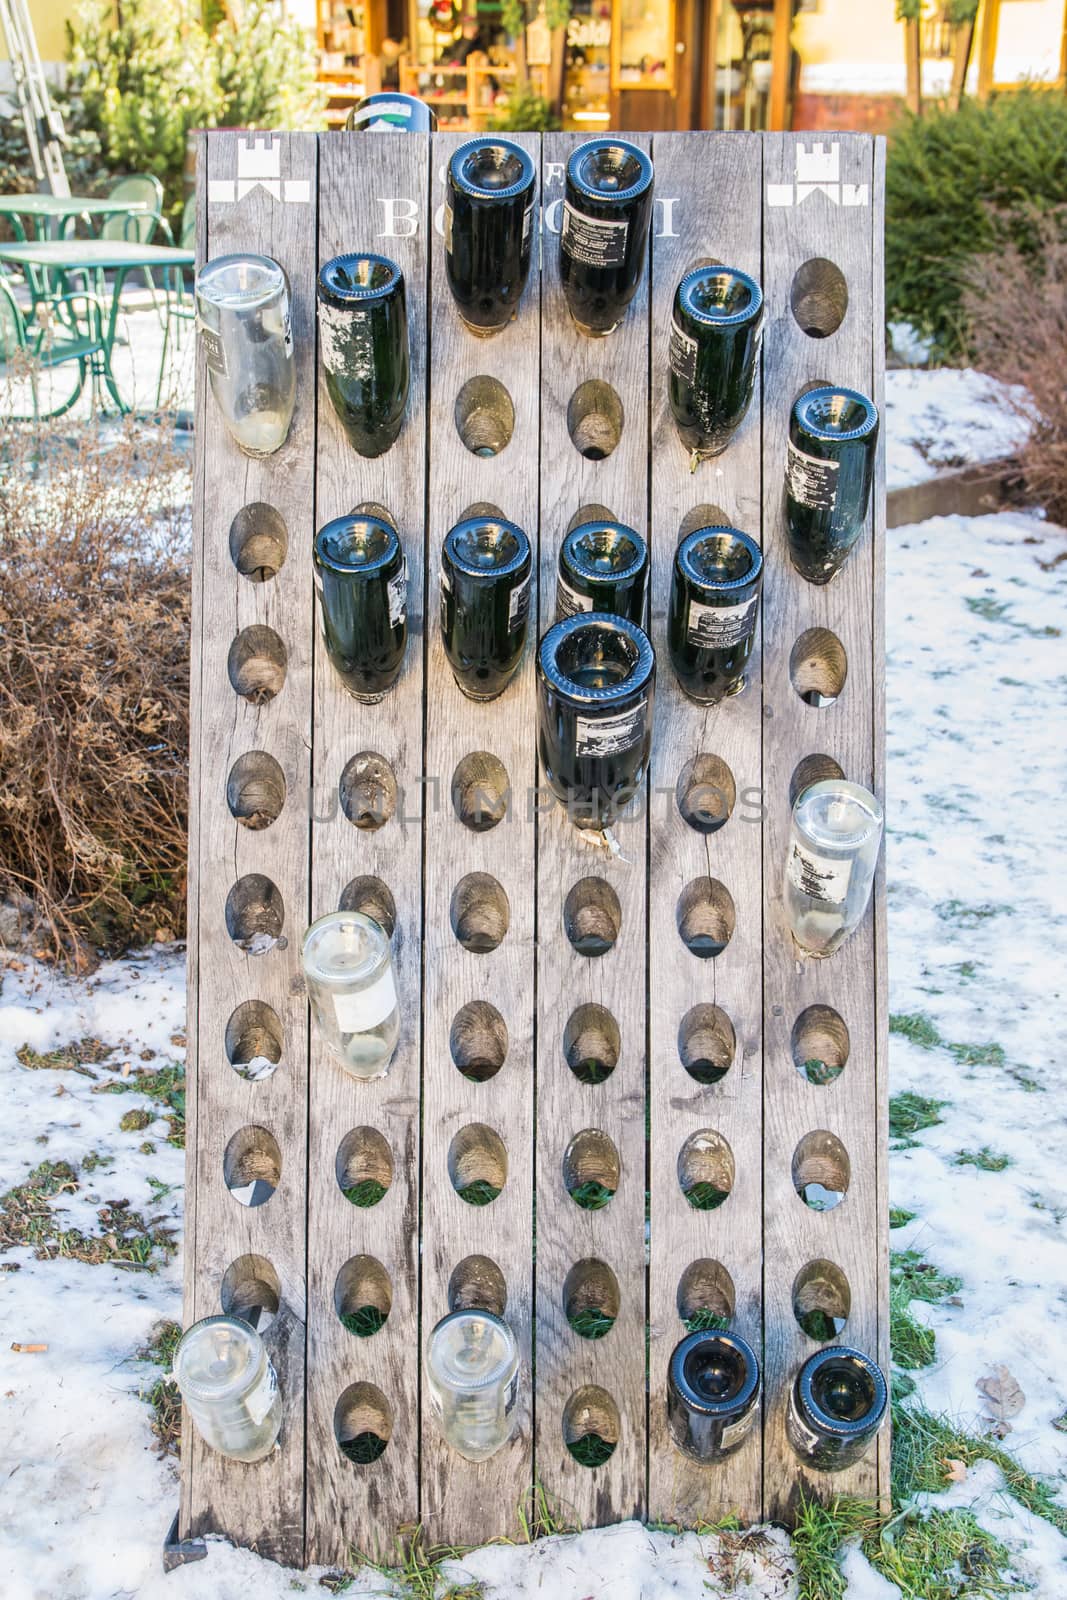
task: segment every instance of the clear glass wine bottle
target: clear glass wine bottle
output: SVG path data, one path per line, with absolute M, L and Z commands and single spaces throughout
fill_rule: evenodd
M 516 1427 L 520 1360 L 517 1342 L 508 1324 L 494 1314 L 479 1310 L 459 1310 L 440 1320 L 429 1336 L 425 1363 L 430 1405 L 443 1436 L 459 1454 L 472 1461 L 486 1460 L 506 1442 Z
M 233 438 L 246 454 L 259 458 L 280 449 L 288 434 L 295 404 L 295 369 L 289 284 L 282 266 L 267 256 L 231 254 L 205 263 L 196 279 L 196 299 L 201 352 L 207 368 L 210 386 L 219 410 Z
M 308 930 L 303 941 L 302 958 L 307 990 L 317 1031 L 331 1053 L 351 1076 L 361 1079 L 379 1078 L 387 1072 L 399 1039 L 399 1011 L 389 938 L 377 922 L 361 913 L 338 911 L 322 916 Z
M 202 1440 L 212 1449 L 232 1459 L 247 1462 L 259 1461 L 273 1449 L 281 1427 L 282 1407 L 276 1376 L 258 1331 L 240 1319 L 219 1314 L 197 1322 L 184 1333 L 174 1354 L 173 1375 Z
M 836 951 L 861 920 L 868 905 L 876 869 L 883 826 L 883 810 L 875 797 L 859 785 L 836 779 L 816 783 L 803 790 L 794 803 L 783 888 L 786 917 L 796 943 L 811 956 L 826 957 Z

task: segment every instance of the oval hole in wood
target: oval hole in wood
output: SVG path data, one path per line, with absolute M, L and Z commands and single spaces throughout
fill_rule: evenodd
M 493 457 L 505 449 L 513 436 L 515 420 L 514 406 L 507 388 L 496 378 L 486 375 L 478 375 L 467 380 L 460 390 L 455 403 L 454 415 L 457 431 L 467 450 L 479 457 Z
M 505 1313 L 507 1302 L 506 1280 L 494 1261 L 483 1255 L 472 1255 L 463 1259 L 454 1269 L 449 1280 L 448 1293 L 449 1311 L 454 1312 L 460 1310 L 484 1310 L 502 1318 Z
M 790 291 L 790 305 L 793 316 L 801 330 L 810 337 L 819 339 L 831 336 L 841 325 L 847 312 L 849 299 L 847 281 L 839 268 L 827 258 L 815 257 L 803 262 L 794 275 Z
M 453 1020 L 449 1040 L 452 1059 L 458 1070 L 472 1082 L 484 1082 L 494 1077 L 504 1064 L 508 1047 L 508 1030 L 501 1013 L 488 1001 L 476 1000 L 462 1006 Z
M 833 1209 L 845 1199 L 850 1181 L 850 1161 L 844 1146 L 835 1135 L 825 1130 L 816 1130 L 805 1135 L 797 1146 L 792 1159 L 792 1175 L 794 1187 L 799 1197 L 810 1209 L 821 1212 Z
M 263 502 L 251 502 L 239 511 L 231 524 L 229 536 L 229 552 L 237 571 L 252 582 L 261 583 L 273 579 L 284 564 L 288 547 L 288 536 L 284 519 L 275 508 Z
M 583 1210 L 597 1210 L 605 1208 L 614 1197 L 620 1183 L 621 1163 L 617 1149 L 608 1135 L 598 1129 L 586 1129 L 576 1134 L 565 1150 L 562 1165 L 565 1186 L 572 1199 Z
M 264 1127 L 248 1125 L 238 1130 L 230 1139 L 224 1152 L 223 1173 L 226 1186 L 234 1199 L 244 1207 L 256 1208 L 270 1200 L 280 1183 L 282 1161 L 280 1149 L 274 1136 Z
M 611 385 L 599 379 L 585 380 L 576 388 L 569 401 L 567 411 L 568 430 L 574 446 L 584 458 L 595 461 L 608 457 L 619 444 L 624 426 L 624 410 L 620 397 Z
M 261 1000 L 250 1000 L 241 1003 L 230 1016 L 225 1029 L 225 1048 L 228 1061 L 238 1075 L 252 1082 L 260 1082 L 272 1076 L 281 1059 L 283 1038 L 280 1020 L 272 1007 Z
M 339 1450 L 353 1465 L 364 1466 L 375 1463 L 387 1447 L 392 1432 L 392 1413 L 385 1396 L 375 1385 L 365 1382 L 357 1382 L 345 1389 L 334 1408 L 334 1431 Z
M 228 653 L 228 673 L 231 686 L 237 694 L 253 705 L 265 705 L 280 692 L 284 684 L 287 670 L 287 654 L 282 640 L 271 627 L 256 623 L 244 629 L 234 638 Z
M 360 1338 L 370 1338 L 384 1326 L 392 1307 L 392 1286 L 388 1273 L 379 1261 L 368 1255 L 357 1255 L 346 1261 L 338 1273 L 334 1289 L 334 1306 L 338 1319 L 347 1331 Z
M 504 819 L 510 799 L 510 785 L 507 770 L 499 758 L 489 752 L 477 750 L 462 758 L 452 775 L 451 796 L 455 814 L 463 825 L 477 833 L 489 831 Z
M 396 924 L 396 908 L 394 898 L 388 887 L 379 879 L 370 875 L 363 875 L 351 880 L 343 891 L 338 904 L 338 910 L 363 914 L 375 921 L 392 939 Z
M 790 782 L 789 795 L 790 809 L 805 789 L 818 782 L 830 780 L 840 780 L 844 778 L 844 771 L 833 758 L 822 754 L 812 754 L 803 758 L 795 769 Z
M 562 1420 L 563 1439 L 569 1452 L 579 1464 L 594 1470 L 610 1459 L 619 1441 L 621 1429 L 619 1410 L 614 1400 L 605 1389 L 595 1385 L 585 1385 L 572 1393 L 565 1405 Z
M 723 1136 L 715 1130 L 703 1129 L 689 1135 L 680 1151 L 677 1162 L 678 1182 L 687 1201 L 694 1209 L 705 1211 L 716 1209 L 729 1198 L 735 1180 L 735 1165 L 732 1150 Z
M 283 770 L 277 760 L 267 752 L 258 750 L 245 753 L 237 759 L 231 768 L 227 782 L 227 802 L 231 813 L 242 826 L 252 831 L 266 829 L 280 814 L 286 798 L 286 784 Z
M 684 1069 L 693 1080 L 705 1087 L 717 1083 L 726 1075 L 733 1063 L 736 1050 L 735 1030 L 726 1012 L 713 1003 L 703 1002 L 690 1008 L 683 1017 L 678 1032 L 678 1054 Z
M 335 1159 L 335 1174 L 338 1185 L 347 1200 L 358 1207 L 368 1208 L 380 1202 L 393 1182 L 394 1166 L 390 1148 L 384 1136 L 374 1127 L 362 1126 L 349 1131 L 342 1140 Z
M 243 1319 L 262 1335 L 274 1319 L 280 1306 L 280 1283 L 276 1270 L 267 1258 L 256 1254 L 247 1254 L 238 1258 L 227 1267 L 220 1289 L 220 1303 L 223 1314 Z
M 339 798 L 344 815 L 355 826 L 364 831 L 375 831 L 385 825 L 394 815 L 397 802 L 397 782 L 391 766 L 384 757 L 374 752 L 362 751 L 350 758 L 343 769 L 339 783 Z
M 682 892 L 677 905 L 676 919 L 679 935 L 690 953 L 702 960 L 714 959 L 723 951 L 733 934 L 735 925 L 735 909 L 731 895 L 722 883 L 709 877 L 701 877 L 691 881 Z
M 621 906 L 615 890 L 605 879 L 591 876 L 581 879 L 569 890 L 565 900 L 563 914 L 564 926 L 569 942 L 580 955 L 592 958 L 601 957 L 613 948 L 619 935 L 622 917 Z
M 676 799 L 680 813 L 688 825 L 699 833 L 710 834 L 724 826 L 731 816 L 736 800 L 736 786 L 730 767 L 717 755 L 701 752 L 687 761 L 676 783 Z
M 498 881 L 488 873 L 474 872 L 462 878 L 453 892 L 450 905 L 450 920 L 453 933 L 464 949 L 476 954 L 487 954 L 497 949 L 508 931 L 510 911 L 507 895 Z
M 586 1003 L 576 1008 L 568 1019 L 563 1036 L 563 1050 L 568 1066 L 577 1079 L 585 1085 L 596 1085 L 604 1082 L 614 1070 L 619 1060 L 621 1042 L 618 1024 L 610 1011 L 597 1003 Z
M 272 881 L 263 874 L 253 873 L 239 878 L 228 893 L 225 908 L 225 922 L 231 940 L 249 956 L 264 955 L 275 947 L 286 948 L 281 936 L 284 923 L 284 904 L 280 892 Z
M 807 1008 L 797 1019 L 792 1029 L 791 1042 L 793 1060 L 798 1072 L 812 1084 L 822 1086 L 833 1082 L 843 1070 L 848 1058 L 850 1046 L 848 1029 L 840 1015 L 832 1007 L 818 1004 Z
M 720 1262 L 709 1258 L 701 1258 L 691 1263 L 684 1271 L 678 1285 L 676 1300 L 677 1311 L 688 1332 L 725 1330 L 734 1316 L 735 1306 L 735 1288 L 730 1274 Z
M 819 1343 L 827 1343 L 839 1337 L 845 1328 L 851 1308 L 850 1288 L 845 1275 L 839 1267 L 827 1260 L 817 1259 L 806 1264 L 795 1277 L 792 1292 L 792 1304 L 797 1323 L 808 1337 Z
M 804 631 L 795 642 L 790 653 L 790 680 L 795 691 L 804 703 L 816 708 L 822 708 L 833 704 L 843 691 L 847 676 L 847 657 L 843 645 L 833 632 L 825 628 L 818 627 Z
M 493 1203 L 506 1184 L 508 1165 L 506 1147 L 495 1130 L 483 1124 L 471 1124 L 459 1130 L 452 1140 L 448 1152 L 448 1173 L 454 1189 L 461 1199 L 473 1206 L 480 1207 Z
M 619 1314 L 620 1298 L 618 1281 L 611 1267 L 601 1260 L 588 1258 L 579 1261 L 572 1266 L 565 1280 L 563 1292 L 564 1311 L 570 1326 L 581 1338 L 598 1341 L 610 1332 Z

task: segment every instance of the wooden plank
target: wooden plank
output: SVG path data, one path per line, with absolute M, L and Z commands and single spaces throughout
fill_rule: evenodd
M 767 135 L 764 141 L 764 287 L 767 309 L 764 361 L 769 380 L 763 414 L 764 537 L 767 567 L 764 591 L 764 1042 L 764 1294 L 765 1360 L 764 1511 L 771 1518 L 789 1520 L 800 1493 L 874 1496 L 879 1482 L 875 1451 L 853 1468 L 829 1478 L 801 1470 L 784 1435 L 787 1392 L 800 1365 L 817 1347 L 793 1317 L 794 1280 L 811 1261 L 829 1261 L 845 1275 L 852 1303 L 841 1338 L 873 1356 L 881 1352 L 879 1315 L 886 1302 L 886 1272 L 880 1254 L 875 919 L 872 913 L 829 961 L 801 957 L 784 921 L 780 884 L 788 837 L 791 780 L 802 758 L 817 754 L 833 759 L 848 778 L 870 788 L 876 784 L 875 670 L 871 623 L 875 602 L 874 531 L 871 522 L 841 574 L 827 587 L 808 586 L 790 564 L 784 530 L 782 490 L 790 406 L 801 390 L 823 380 L 870 392 L 875 382 L 874 346 L 880 339 L 872 254 L 873 142 L 867 135 L 842 135 L 816 142 L 804 135 Z M 816 1131 L 830 1133 L 844 1146 L 850 1170 L 845 1201 L 825 1213 L 808 1209 L 794 1189 L 792 1167 L 803 1136 Z M 812 1085 L 794 1064 L 794 1028 L 811 1006 L 831 1007 L 848 1031 L 846 1067 L 831 1084 Z M 825 691 L 834 686 L 834 638 L 847 658 L 847 680 L 832 705 L 806 705 L 791 683 L 790 652 L 806 632 L 805 660 L 818 662 Z M 838 324 L 843 278 L 848 308 Z
M 613 828 L 623 853 L 616 858 L 584 842 L 546 787 L 538 821 L 537 1238 L 537 1472 L 539 1481 L 588 1527 L 643 1515 L 645 1508 L 645 1280 L 646 906 L 647 796 L 639 796 Z M 620 327 L 604 339 L 579 335 L 567 309 L 559 279 L 559 230 L 566 160 L 583 136 L 563 134 L 544 139 L 543 298 L 540 414 L 542 503 L 539 638 L 554 621 L 558 548 L 580 509 L 596 505 L 648 537 L 648 271 Z M 591 878 L 615 893 L 619 932 L 611 949 L 599 958 L 577 954 L 565 931 L 567 896 Z M 584 1210 L 571 1200 L 565 1181 L 565 1158 L 575 1139 L 596 1150 L 589 1133 L 608 1137 L 621 1171 L 615 1198 L 602 1210 Z M 622 427 L 614 447 L 601 460 L 582 454 L 583 433 L 572 435 L 567 416 L 580 386 L 595 384 L 604 418 L 611 418 L 609 387 L 622 407 Z M 618 1060 L 609 1077 L 596 1084 L 581 1083 L 568 1066 L 568 1048 L 577 1052 L 583 1027 L 594 1035 L 613 1022 L 618 1028 Z M 616 1449 L 603 1465 L 591 1469 L 573 1459 L 564 1430 L 586 1431 L 576 1397 L 593 1390 L 591 1420 L 617 1433 Z M 567 1301 L 580 1310 L 600 1277 L 600 1297 L 617 1289 L 618 1313 L 610 1333 L 598 1341 L 580 1337 L 568 1322 Z M 632 141 L 647 150 L 651 141 L 640 135 Z
M 307 1521 L 309 1547 L 319 1562 L 343 1562 L 353 1545 L 378 1555 L 393 1554 L 396 1527 L 418 1519 L 418 1232 L 422 850 L 421 806 L 425 544 L 428 136 L 358 135 L 360 160 L 353 159 L 352 136 L 333 132 L 319 138 L 319 265 L 345 250 L 366 249 L 395 259 L 405 276 L 411 358 L 411 398 L 401 434 L 391 450 L 373 460 L 362 457 L 348 443 L 319 370 L 315 526 L 366 503 L 382 504 L 395 520 L 408 563 L 408 644 L 401 678 L 381 703 L 364 706 L 346 692 L 330 663 L 316 622 L 314 654 L 312 917 L 346 906 L 371 911 L 390 896 L 395 920 L 393 947 L 402 1022 L 400 1044 L 386 1078 L 359 1084 L 337 1066 L 312 1032 L 309 1158 Z M 339 786 L 348 762 L 369 751 L 387 761 L 398 788 L 398 804 L 378 827 L 355 826 L 339 803 Z M 389 1434 L 385 1453 L 374 1463 L 355 1464 L 338 1450 L 336 1424 L 359 1399 L 387 1408 Z M 349 1187 L 362 1176 L 380 1138 L 388 1149 L 393 1178 L 382 1201 L 364 1210 L 345 1199 L 338 1173 Z M 345 1329 L 338 1314 L 360 1288 L 389 1315 L 379 1333 L 362 1340 Z
M 491 503 L 530 535 L 536 569 L 538 498 L 539 281 L 533 270 L 515 321 L 494 337 L 478 339 L 463 327 L 447 287 L 439 229 L 446 163 L 463 136 L 435 135 L 431 168 L 432 241 L 427 616 L 432 619 L 428 635 L 426 769 L 429 780 L 425 868 L 422 1279 L 422 1340 L 451 1306 L 450 1285 L 457 1268 L 474 1256 L 489 1258 L 506 1280 L 506 1314 L 522 1352 L 518 1427 L 510 1443 L 484 1463 L 471 1464 L 447 1446 L 424 1405 L 422 1447 L 422 1523 L 430 1540 L 464 1543 L 517 1531 L 519 1502 L 532 1481 L 531 1291 L 534 969 L 534 822 L 528 794 L 535 782 L 533 645 L 530 639 L 520 670 L 499 701 L 472 703 L 455 685 L 440 638 L 440 546 L 447 531 L 473 505 Z M 456 404 L 465 383 L 476 376 L 492 378 L 507 391 L 515 411 L 511 439 L 496 455 L 477 455 L 465 446 L 457 425 Z M 504 765 L 512 793 L 504 821 L 483 832 L 463 824 L 452 800 L 453 778 L 462 759 L 486 751 Z M 449 1040 L 460 1009 L 476 1003 L 495 1008 L 507 1031 L 507 1049 L 502 1068 L 484 1081 L 473 1081 L 456 1068 Z M 507 932 L 495 949 L 481 954 L 464 947 L 452 930 L 452 898 L 461 880 L 474 873 L 488 875 L 494 904 L 507 897 Z M 474 1208 L 459 1198 L 449 1175 L 449 1153 L 457 1136 L 470 1127 L 479 1131 L 467 1136 L 498 1179 L 503 1175 L 481 1130 L 488 1129 L 505 1147 L 507 1171 L 502 1191 L 490 1205 Z M 540 166 L 540 139 L 523 134 L 516 138 Z
M 205 454 L 198 444 L 205 432 L 207 385 L 204 363 L 195 363 L 191 578 L 190 609 L 189 778 L 187 866 L 186 991 L 186 1140 L 184 1218 L 186 1246 L 183 1256 L 183 1299 L 188 1327 L 194 1302 L 197 1181 L 199 910 L 200 743 L 204 716 L 201 687 L 203 620 L 203 581 Z M 207 238 L 207 162 L 205 134 L 196 133 L 196 271 L 204 263 Z M 191 1520 L 191 1474 L 184 1471 L 181 1477 L 179 1523 L 186 1530 Z M 183 1407 L 182 1437 L 189 1440 L 194 1429 L 191 1417 Z
M 733 1511 L 746 1523 L 761 1517 L 761 1432 L 758 1422 L 738 1452 L 716 1468 L 692 1463 L 673 1446 L 666 1424 L 666 1376 L 671 1353 L 686 1331 L 684 1318 L 703 1308 L 729 1314 L 731 1326 L 762 1353 L 762 997 L 753 976 L 760 969 L 762 928 L 761 828 L 758 821 L 762 758 L 761 661 L 757 639 L 742 692 L 716 707 L 701 708 L 685 697 L 671 669 L 667 643 L 667 614 L 675 549 L 682 530 L 722 521 L 760 540 L 760 386 L 744 421 L 724 453 L 690 473 L 688 454 L 677 433 L 667 394 L 667 355 L 675 287 L 688 270 L 714 259 L 761 278 L 762 145 L 759 136 L 675 134 L 654 140 L 658 193 L 676 197 L 672 233 L 655 238 L 653 259 L 652 412 L 653 639 L 659 666 L 652 774 L 653 822 L 649 880 L 651 1179 L 650 1337 L 650 1515 L 667 1521 L 714 1522 Z M 688 952 L 678 933 L 678 904 L 688 885 L 709 881 L 724 887 L 733 905 L 734 931 L 721 955 L 706 961 Z M 679 1161 L 691 1138 L 711 1131 L 727 1142 L 735 1173 L 728 1201 L 703 1212 L 688 1204 L 679 1182 Z M 710 1036 L 727 1071 L 710 1086 L 694 1080 L 684 1068 L 683 1049 L 707 1051 Z M 731 810 L 721 827 L 701 832 L 686 820 L 679 797 L 701 805 L 702 813 Z
M 874 891 L 875 1071 L 875 1097 L 878 1228 L 877 1239 L 878 1361 L 885 1375 L 890 1374 L 889 1257 L 889 1032 L 888 943 L 885 853 L 883 849 Z M 886 659 L 886 544 L 887 510 L 886 469 L 887 428 L 883 422 L 879 436 L 873 492 L 873 568 L 871 633 L 874 668 L 872 675 L 872 733 L 875 792 L 884 798 L 886 791 L 885 663 Z M 879 335 L 885 319 L 884 249 L 885 184 L 887 148 L 884 136 L 874 139 L 874 172 L 872 192 L 872 268 L 873 396 L 881 417 L 885 420 L 885 343 Z M 888 1514 L 890 1503 L 891 1430 L 887 1423 L 877 1441 L 877 1487 L 883 1510 Z
M 311 570 L 307 558 L 313 522 L 315 193 L 317 144 L 313 135 L 256 136 L 262 152 L 277 151 L 281 179 L 307 183 L 309 199 L 285 202 L 260 184 L 235 201 L 208 200 L 206 257 L 237 251 L 261 251 L 281 261 L 292 288 L 298 400 L 288 440 L 275 455 L 257 461 L 242 455 L 209 403 L 198 441 L 204 462 L 203 589 L 202 697 L 207 715 L 202 729 L 199 834 L 199 977 L 196 1186 L 193 1295 L 188 1320 L 219 1311 L 227 1269 L 244 1285 L 243 1257 L 264 1258 L 278 1278 L 279 1307 L 265 1335 L 286 1405 L 279 1449 L 259 1464 L 242 1466 L 208 1451 L 194 1434 L 186 1468 L 189 1474 L 188 1533 L 216 1530 L 277 1559 L 300 1563 L 304 1552 L 304 1367 L 307 1116 L 307 1009 L 300 979 L 300 941 L 308 911 L 307 799 L 309 780 Z M 279 816 L 266 829 L 251 831 L 236 820 L 227 801 L 228 778 L 238 757 L 262 751 L 279 762 L 286 796 Z M 276 576 L 261 583 L 240 575 L 231 554 L 231 531 L 238 512 L 264 503 L 282 516 L 289 551 Z M 277 1019 L 282 1045 L 279 1069 L 265 1081 L 249 1082 L 227 1060 L 226 1029 L 238 1007 L 249 1001 Z M 237 903 L 243 890 L 255 901 L 271 884 L 283 919 L 281 938 L 262 954 L 250 955 L 229 935 L 252 932 L 254 921 Z M 221 131 L 208 136 L 208 182 L 236 180 L 240 134 Z M 255 1176 L 280 1179 L 267 1203 L 249 1208 L 236 1201 L 223 1180 L 227 1164 L 232 1184 Z M 242 671 L 278 690 L 261 704 L 236 692 L 232 679 Z

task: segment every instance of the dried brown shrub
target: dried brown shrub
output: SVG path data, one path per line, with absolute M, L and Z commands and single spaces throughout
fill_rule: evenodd
M 1028 442 L 1018 454 L 1025 491 L 1061 526 L 1067 523 L 1067 206 L 1035 219 L 1033 225 L 1039 237 L 1039 249 L 1026 253 L 1010 244 L 991 256 L 978 257 L 965 276 L 964 307 L 970 327 L 972 352 L 977 365 L 1005 382 L 1024 386 L 1031 400 L 1016 401 L 1019 411 L 1032 423 Z
M 100 949 L 113 953 L 164 930 L 178 935 L 184 920 L 187 800 L 189 639 L 188 462 L 169 429 L 128 423 L 119 427 L 7 428 L 0 435 L 0 897 L 33 902 L 36 948 L 84 968 Z

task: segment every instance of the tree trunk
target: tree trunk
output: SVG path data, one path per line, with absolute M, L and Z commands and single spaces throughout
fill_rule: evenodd
M 906 99 L 909 110 L 916 115 L 921 115 L 922 109 L 921 40 L 919 20 L 906 20 L 905 25 L 906 84 Z

